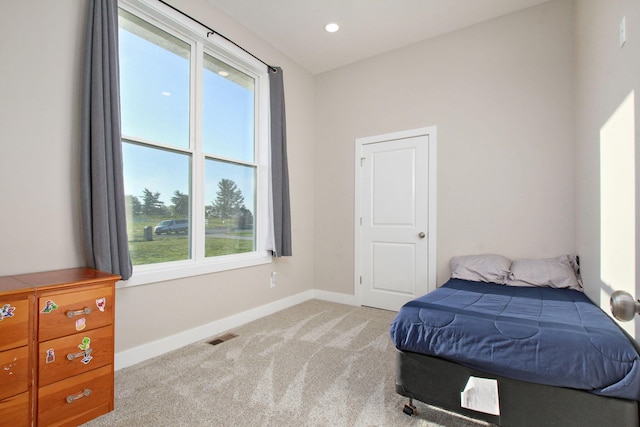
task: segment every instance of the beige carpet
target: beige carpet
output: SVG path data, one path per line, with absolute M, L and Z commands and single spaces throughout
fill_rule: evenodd
M 407 399 L 395 393 L 395 351 L 389 336 L 389 327 L 395 312 L 311 300 L 232 330 L 239 336 L 214 347 L 204 341 L 116 372 L 115 411 L 90 422 L 86 426 L 395 426 L 484 426 L 488 425 L 417 403 L 418 417 L 409 417 L 401 412 Z

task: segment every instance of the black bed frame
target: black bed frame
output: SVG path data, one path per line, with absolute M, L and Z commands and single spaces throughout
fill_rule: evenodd
M 407 407 L 411 408 L 413 399 L 463 415 L 502 426 L 524 427 L 557 426 L 589 426 L 597 427 L 608 426 L 639 427 L 639 406 L 637 401 L 601 396 L 579 390 L 531 383 L 489 374 L 432 356 L 397 350 L 397 359 L 396 392 L 411 399 Z M 498 385 L 500 412 L 499 416 L 474 411 L 460 407 L 460 396 L 470 376 L 497 379 Z M 414 412 L 410 409 L 406 413 Z

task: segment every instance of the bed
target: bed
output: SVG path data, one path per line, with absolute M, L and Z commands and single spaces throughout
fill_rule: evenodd
M 412 399 L 502 426 L 528 426 L 555 425 L 570 426 L 639 426 L 638 402 L 640 398 L 640 360 L 637 343 L 626 335 L 610 317 L 588 299 L 582 291 L 576 257 L 567 256 L 542 260 L 510 260 L 497 254 L 452 258 L 452 278 L 440 288 L 403 306 L 391 326 L 391 338 L 397 350 L 396 392 L 411 399 L 404 409 L 410 415 L 414 410 Z M 470 378 L 492 380 L 497 389 L 499 411 L 462 407 L 461 392 L 469 388 Z

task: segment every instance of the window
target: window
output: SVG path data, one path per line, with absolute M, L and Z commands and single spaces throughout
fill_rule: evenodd
M 120 80 L 124 170 L 129 245 L 135 272 L 129 284 L 144 283 L 270 262 L 263 236 L 267 218 L 267 119 L 268 77 L 264 67 L 245 54 L 208 38 L 205 29 L 186 21 L 160 4 L 156 8 L 135 0 L 120 2 L 119 20 Z

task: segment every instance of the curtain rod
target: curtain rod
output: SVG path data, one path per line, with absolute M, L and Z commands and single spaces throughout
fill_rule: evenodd
M 163 4 L 184 16 L 190 19 L 208 30 L 207 34 L 207 38 L 211 35 L 216 35 L 220 37 L 229 42 L 254 58 L 265 65 L 273 72 L 277 72 L 277 68 L 274 67 L 268 64 L 241 46 L 222 34 L 216 31 L 210 27 L 198 20 L 185 13 L 171 5 L 162 0 L 157 0 Z

